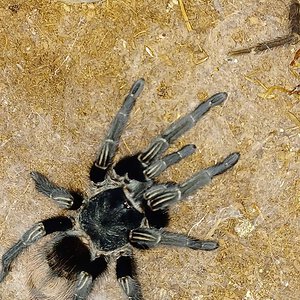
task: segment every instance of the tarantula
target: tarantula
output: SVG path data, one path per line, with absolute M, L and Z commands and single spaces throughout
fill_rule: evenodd
M 121 134 L 127 122 L 131 111 L 144 86 L 144 79 L 139 79 L 134 83 L 121 108 L 113 120 L 96 158 L 90 170 L 91 194 L 89 198 L 83 197 L 80 193 L 68 190 L 55 184 L 39 172 L 30 172 L 37 190 L 54 201 L 61 209 L 76 210 L 76 217 L 66 216 L 56 216 L 41 221 L 32 226 L 2 257 L 2 269 L 0 275 L 0 282 L 5 278 L 9 271 L 11 264 L 22 251 L 45 236 L 56 232 L 55 238 L 44 253 L 52 275 L 63 277 L 74 281 L 73 299 L 86 299 L 96 279 L 104 273 L 111 259 L 116 260 L 116 277 L 128 299 L 142 300 L 141 288 L 136 277 L 132 252 L 132 247 L 146 249 L 162 245 L 170 246 L 185 247 L 197 250 L 205 250 L 210 251 L 218 248 L 218 242 L 198 239 L 182 234 L 170 232 L 164 229 L 168 223 L 168 212 L 170 207 L 210 182 L 213 177 L 224 172 L 234 166 L 239 158 L 239 153 L 232 153 L 221 162 L 198 172 L 182 183 L 157 183 L 156 178 L 167 168 L 195 152 L 195 146 L 191 144 L 185 146 L 176 152 L 166 155 L 162 155 L 174 141 L 195 125 L 200 118 L 213 107 L 222 103 L 227 97 L 226 93 L 217 93 L 200 104 L 190 113 L 174 122 L 157 137 L 153 139 L 149 146 L 144 150 L 134 155 L 125 157 L 116 163 L 112 163 L 118 147 Z

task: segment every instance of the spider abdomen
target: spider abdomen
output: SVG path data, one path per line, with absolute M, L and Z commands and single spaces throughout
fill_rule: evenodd
M 140 226 L 144 215 L 139 212 L 129 205 L 122 188 L 115 188 L 106 190 L 97 194 L 90 199 L 87 206 L 82 210 L 79 216 L 80 227 L 90 236 L 93 242 L 98 249 L 106 251 L 111 251 L 121 247 L 128 243 L 128 238 L 130 230 L 134 229 Z

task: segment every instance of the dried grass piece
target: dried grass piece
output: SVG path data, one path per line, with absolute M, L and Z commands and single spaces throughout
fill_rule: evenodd
M 182 15 L 186 25 L 188 31 L 191 32 L 193 30 L 188 17 L 186 11 L 182 0 L 177 1 L 179 2 L 180 7 Z
M 268 86 L 262 82 L 262 81 L 255 77 L 254 78 L 251 74 L 249 75 L 244 76 L 246 80 L 247 80 L 253 83 L 262 87 L 265 91 L 262 93 L 258 94 L 258 96 L 264 99 L 272 99 L 276 98 L 276 95 L 274 93 L 274 91 L 280 91 L 284 93 L 290 94 L 291 90 L 288 89 L 284 87 L 278 86 Z
M 290 64 L 290 67 L 295 68 L 299 67 L 300 65 L 299 66 L 300 53 L 300 49 L 298 49 L 295 54 L 293 59 Z

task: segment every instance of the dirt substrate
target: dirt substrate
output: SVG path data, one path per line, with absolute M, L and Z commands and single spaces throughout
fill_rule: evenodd
M 188 143 L 197 145 L 197 153 L 160 175 L 160 181 L 184 181 L 191 173 L 215 163 L 234 151 L 241 152 L 241 159 L 233 169 L 214 179 L 212 183 L 172 209 L 169 229 L 200 238 L 219 240 L 220 248 L 213 252 L 160 248 L 149 251 L 135 251 L 137 270 L 145 299 L 164 300 L 263 300 L 300 299 L 300 270 L 299 189 L 300 103 L 296 88 L 299 83 L 298 59 L 291 64 L 300 45 L 290 44 L 258 54 L 253 53 L 232 57 L 227 54 L 235 49 L 289 34 L 289 1 L 251 0 L 242 1 L 214 0 L 190 1 L 111 0 L 90 4 L 72 4 L 43 0 L 2 0 L 0 7 L 0 47 L 1 51 L 0 102 L 0 196 L 0 256 L 34 222 L 57 214 L 61 211 L 50 201 L 35 191 L 29 172 L 35 170 L 41 171 L 60 185 L 88 191 L 88 171 L 104 133 L 131 85 L 138 78 L 143 77 L 146 81 L 145 89 L 136 104 L 126 131 L 122 137 L 118 157 L 140 150 L 169 123 L 189 111 L 209 95 L 221 91 L 228 91 L 229 97 L 223 106 L 214 108 L 199 124 L 174 145 L 173 150 Z M 31 290 L 35 293 L 40 288 L 51 299 L 71 299 L 72 288 L 65 281 L 47 280 L 47 270 L 40 254 L 48 237 L 32 247 L 13 264 L 12 270 L 0 287 L 0 300 L 29 300 Z M 104 279 L 97 281 L 89 299 L 125 300 L 116 281 L 113 264 Z

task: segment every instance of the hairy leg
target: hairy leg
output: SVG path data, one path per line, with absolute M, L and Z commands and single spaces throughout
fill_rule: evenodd
M 117 279 L 126 295 L 127 295 L 128 299 L 133 300 L 142 300 L 142 296 L 140 286 L 136 278 L 133 259 L 131 255 L 121 255 L 117 260 L 116 269 Z
M 196 148 L 196 146 L 191 144 L 189 144 L 177 151 L 165 156 L 149 165 L 144 171 L 144 173 L 145 177 L 149 179 L 153 179 L 158 176 L 163 172 L 169 167 L 174 164 L 178 163 L 181 160 L 194 153 Z
M 142 152 L 139 156 L 139 160 L 146 166 L 151 165 L 154 161 L 158 160 L 161 156 L 169 147 L 171 143 L 172 143 L 190 129 L 200 120 L 202 116 L 206 114 L 211 108 L 224 102 L 227 97 L 227 93 L 223 92 L 214 95 L 209 98 L 196 107 L 192 112 L 181 118 L 172 123 L 167 129 L 152 141 L 147 149 Z
M 2 267 L 0 275 L 0 282 L 5 278 L 9 271 L 11 264 L 17 257 L 20 253 L 31 245 L 39 240 L 46 235 L 50 234 L 54 232 L 63 231 L 67 231 L 73 227 L 73 220 L 67 217 L 58 216 L 60 217 L 56 217 L 44 220 L 34 225 L 27 231 L 23 235 L 20 240 L 16 243 L 9 249 L 6 251 L 2 257 Z
M 102 145 L 101 145 L 99 153 L 91 169 L 90 174 L 90 179 L 95 183 L 101 183 L 105 178 L 106 173 L 108 168 L 111 164 L 116 152 L 119 142 L 122 133 L 126 125 L 133 107 L 137 98 L 143 90 L 144 83 L 144 79 L 138 79 L 133 85 L 129 93 L 125 99 L 123 104 L 111 124 L 107 134 Z
M 76 283 L 73 300 L 86 300 L 92 288 L 95 279 L 103 274 L 107 268 L 107 263 L 105 257 L 102 255 L 95 259 L 85 266 L 84 266 L 82 271 L 78 274 L 76 281 Z
M 232 153 L 221 162 L 213 166 L 206 168 L 208 169 L 201 170 L 186 181 L 182 184 L 168 185 L 156 185 L 146 191 L 144 195 L 144 199 L 146 200 L 149 207 L 154 211 L 162 209 L 167 208 L 172 205 L 183 199 L 192 193 L 210 183 L 213 178 L 231 168 L 236 164 L 240 157 L 239 153 Z
M 162 245 L 168 246 L 172 246 L 190 248 L 196 250 L 204 250 L 209 251 L 217 249 L 219 245 L 216 241 L 199 240 L 199 239 L 189 237 L 183 234 L 169 232 L 161 229 L 151 228 L 139 228 L 131 231 L 130 237 L 130 241 L 132 245 L 138 248 L 151 248 Z
M 147 181 L 156 177 L 164 171 L 168 167 L 178 162 L 182 159 L 192 154 L 195 150 L 195 145 L 187 145 L 178 151 L 165 156 L 161 158 L 163 154 L 175 140 L 181 136 L 195 125 L 201 118 L 205 114 L 214 106 L 222 104 L 227 97 L 227 93 L 217 93 L 199 105 L 190 113 L 174 122 L 162 133 L 152 141 L 147 149 L 132 156 L 125 157 L 114 166 L 115 172 L 123 177 L 126 173 L 130 179 L 134 179 L 140 181 Z
M 35 183 L 35 186 L 38 191 L 44 195 L 50 198 L 60 207 L 64 209 L 76 210 L 80 207 L 83 201 L 82 195 L 76 192 L 68 190 L 62 187 L 58 186 L 52 182 L 45 176 L 38 172 L 30 172 L 31 176 Z

